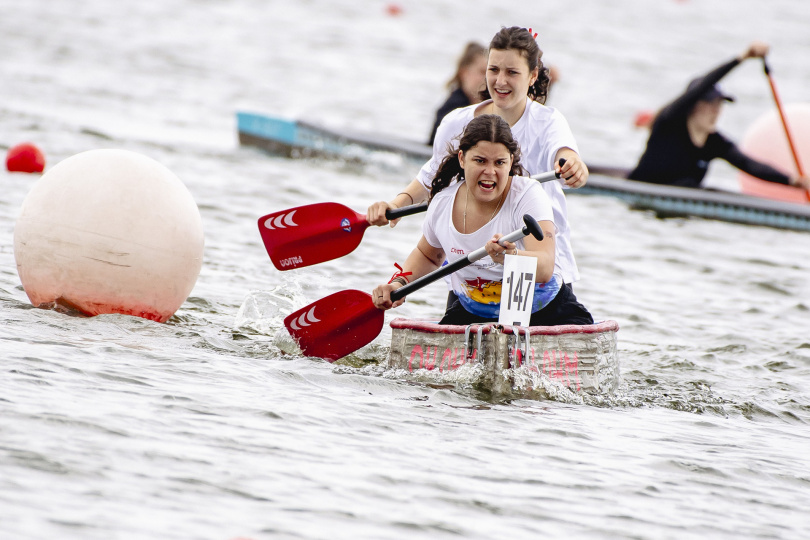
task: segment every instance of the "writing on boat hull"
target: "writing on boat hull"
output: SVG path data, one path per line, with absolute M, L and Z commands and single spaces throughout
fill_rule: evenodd
M 525 366 L 533 372 L 540 372 L 572 389 L 581 390 L 581 383 L 578 366 L 579 362 L 577 353 L 558 350 L 543 350 L 541 354 L 532 346 L 529 350 L 528 358 L 524 359 L 522 350 L 517 350 L 514 356 L 517 367 Z M 432 346 L 423 347 L 420 343 L 412 347 L 408 364 L 408 371 L 412 372 L 417 369 L 436 370 L 440 372 L 453 371 L 466 364 L 475 364 L 478 356 L 478 349 L 473 349 L 472 354 L 468 355 L 466 348 L 443 348 Z

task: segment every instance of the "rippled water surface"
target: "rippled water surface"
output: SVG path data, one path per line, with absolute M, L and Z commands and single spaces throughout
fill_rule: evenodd
M 370 202 L 395 194 L 416 171 L 389 155 L 359 166 L 328 160 L 287 160 L 237 145 L 234 112 L 246 109 L 419 139 L 426 136 L 457 54 L 469 38 L 486 42 L 502 24 L 539 28 L 546 60 L 562 72 L 549 101 L 567 116 L 587 160 L 630 167 L 643 148 L 644 132 L 632 128 L 633 115 L 673 97 L 693 76 L 740 52 L 756 37 L 774 45 L 770 61 L 784 102 L 808 101 L 810 12 L 802 2 L 754 0 L 585 2 L 402 2 L 402 15 L 390 16 L 383 2 L 165 0 L 75 3 L 34 1 L 6 5 L 1 22 L 0 148 L 30 140 L 45 150 L 49 167 L 76 153 L 101 147 L 137 151 L 164 163 L 185 182 L 199 206 L 207 239 L 203 269 L 189 299 L 166 325 L 118 315 L 81 318 L 31 307 L 16 272 L 12 235 L 19 208 L 38 176 L 0 172 L 0 354 L 0 536 L 19 539 L 456 538 L 806 538 L 810 528 L 810 235 L 696 219 L 660 220 L 607 197 L 569 195 L 575 253 L 583 276 L 576 293 L 598 319 L 618 320 L 622 383 L 617 394 L 602 399 L 562 393 L 557 400 L 481 401 L 480 396 L 401 381 L 375 363 L 385 358 L 389 328 L 350 364 L 332 365 L 295 354 L 280 320 L 292 309 L 344 288 L 367 290 L 389 277 L 420 235 L 420 218 L 404 219 L 396 229 L 369 229 L 359 249 L 342 259 L 291 273 L 274 270 L 255 227 L 258 216 L 300 204 L 335 200 L 362 212 Z M 723 115 L 721 127 L 737 141 L 755 118 L 774 108 L 760 65 L 749 61 L 729 75 L 724 87 L 739 98 Z M 438 316 L 445 296 L 443 283 L 414 294 L 396 316 Z M 718 163 L 710 172 L 715 185 L 734 186 L 732 170 Z

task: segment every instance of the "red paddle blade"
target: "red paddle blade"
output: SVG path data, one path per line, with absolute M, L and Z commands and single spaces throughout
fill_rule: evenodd
M 302 308 L 286 317 L 284 323 L 291 336 L 296 339 L 303 353 L 308 356 L 323 358 L 332 362 L 357 350 L 370 342 L 381 333 L 384 321 L 384 312 L 376 308 L 369 294 L 355 290 L 345 290 L 323 298 Z
M 289 209 L 266 215 L 257 220 L 263 242 L 273 263 L 278 270 L 288 270 L 313 265 L 343 256 L 354 250 L 359 244 L 365 230 L 369 225 L 364 216 L 338 203 L 318 203 Z

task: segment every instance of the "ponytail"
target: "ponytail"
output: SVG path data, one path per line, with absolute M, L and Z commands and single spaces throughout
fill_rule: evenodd
M 450 147 L 447 154 L 443 159 L 432 182 L 429 200 L 432 200 L 435 195 L 448 186 L 456 179 L 463 179 L 464 173 L 458 158 L 458 154 Z

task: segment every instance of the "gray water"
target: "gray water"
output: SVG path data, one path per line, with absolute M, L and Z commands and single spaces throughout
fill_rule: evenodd
M 234 112 L 245 109 L 418 139 L 425 138 L 458 52 L 469 38 L 486 42 L 502 24 L 538 28 L 546 60 L 562 72 L 549 101 L 567 116 L 587 161 L 630 167 L 643 148 L 646 133 L 632 128 L 633 115 L 672 98 L 694 76 L 739 53 L 756 37 L 773 44 L 770 62 L 784 102 L 808 101 L 810 8 L 794 0 L 466 2 L 402 2 L 402 16 L 388 16 L 383 2 L 161 0 L 0 2 L 0 147 L 30 140 L 45 150 L 49 167 L 83 150 L 122 147 L 161 161 L 184 181 L 201 209 L 206 238 L 204 266 L 189 299 L 166 325 L 114 314 L 86 319 L 31 307 L 17 275 L 12 247 L 15 219 L 37 176 L 0 172 L 0 356 L 0 537 L 17 539 L 512 538 L 807 538 L 810 534 L 810 235 L 696 219 L 659 220 L 606 197 L 569 195 L 575 251 L 583 278 L 575 291 L 596 318 L 618 320 L 623 383 L 615 396 L 597 399 L 563 394 L 559 400 L 486 402 L 473 395 L 398 381 L 375 363 L 385 357 L 389 329 L 349 365 L 333 365 L 293 353 L 280 319 L 291 309 L 345 288 L 367 290 L 389 277 L 420 236 L 420 219 L 404 219 L 396 229 L 368 229 L 360 247 L 348 257 L 292 273 L 274 270 L 255 227 L 258 216 L 300 204 L 335 200 L 362 212 L 372 201 L 390 197 L 416 172 L 390 155 L 361 166 L 326 160 L 286 160 L 237 145 Z M 720 125 L 733 139 L 774 106 L 760 65 L 750 60 L 728 76 L 724 87 L 739 100 L 725 111 Z M 414 295 L 393 316 L 436 316 L 446 293 L 437 283 Z M 735 173 L 720 163 L 709 172 L 714 185 L 734 188 Z

